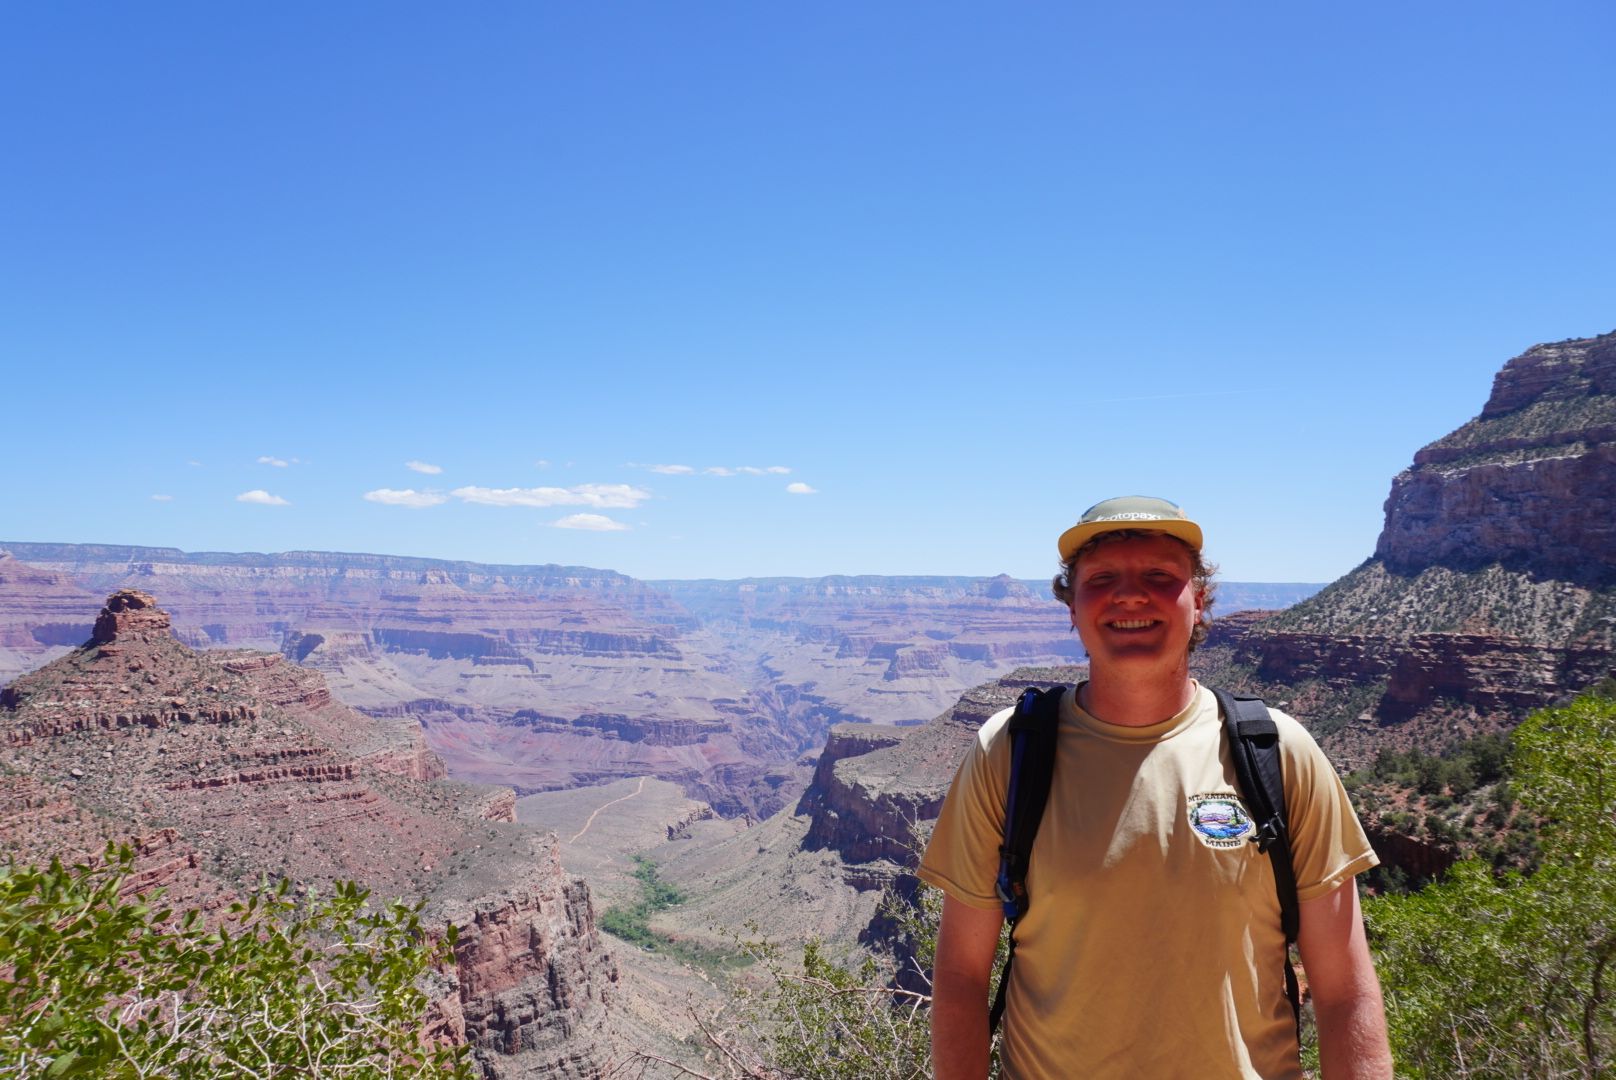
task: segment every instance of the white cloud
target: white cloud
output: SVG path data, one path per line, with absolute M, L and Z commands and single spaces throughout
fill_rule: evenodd
M 799 482 L 790 483 L 786 488 L 786 492 L 794 494 L 814 494 L 819 492 L 805 483 Z
M 556 528 L 598 531 L 610 531 L 629 530 L 631 526 L 613 520 L 602 515 L 583 513 L 577 513 L 562 518 L 551 524 Z
M 200 467 L 202 463 L 197 461 L 192 460 L 186 463 L 191 466 L 196 466 Z
M 650 491 L 621 484 L 584 484 L 568 488 L 553 487 L 494 489 L 472 486 L 455 489 L 450 494 L 467 502 L 498 506 L 548 507 L 553 506 L 578 505 L 604 509 L 611 508 L 632 508 L 651 497 Z
M 384 488 L 362 494 L 364 499 L 379 503 L 417 509 L 440 505 L 448 500 L 448 495 L 428 490 L 417 493 L 414 489 L 394 490 Z
M 540 460 L 534 463 L 536 467 L 547 468 L 552 464 L 546 460 Z
M 150 499 L 158 501 L 172 501 L 174 497 L 170 495 L 162 494 L 155 494 L 150 496 Z
M 270 465 L 278 467 L 288 467 L 290 462 L 267 456 L 262 456 L 257 459 L 257 463 Z
M 406 468 L 421 473 L 431 475 L 437 475 L 442 473 L 442 468 L 438 466 L 418 461 L 411 461 L 406 463 Z
M 648 464 L 628 462 L 626 467 L 635 468 L 644 468 L 655 473 L 667 475 L 689 475 L 698 473 L 711 476 L 728 477 L 740 474 L 761 475 L 791 473 L 790 467 L 772 466 L 764 468 L 749 466 L 726 467 L 722 466 L 714 466 L 699 470 L 687 465 Z
M 274 506 L 281 506 L 290 505 L 289 501 L 260 489 L 255 489 L 235 496 L 236 501 L 255 504 Z

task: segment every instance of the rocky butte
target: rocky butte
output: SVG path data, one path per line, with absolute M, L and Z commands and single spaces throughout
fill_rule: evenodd
M 515 823 L 511 790 L 450 782 L 414 720 L 372 718 L 333 700 L 320 673 L 294 666 L 280 654 L 238 649 L 199 653 L 173 637 L 168 614 L 144 591 L 121 590 L 97 614 L 87 642 L 0 690 L 0 847 L 27 861 L 92 857 L 109 841 L 131 841 L 141 854 L 133 887 L 163 886 L 175 907 L 212 910 L 264 875 L 296 881 L 298 893 L 352 878 L 384 895 L 427 899 L 432 920 L 462 926 L 455 971 L 434 1007 L 436 1028 L 472 1044 L 487 1078 L 599 1077 L 607 1066 L 603 1034 L 619 971 L 600 939 L 587 886 L 561 871 L 554 837 Z
M 1457 737 L 1513 726 L 1527 713 L 1606 675 L 1616 655 L 1616 333 L 1535 346 L 1504 364 L 1481 415 L 1417 452 L 1412 465 L 1393 480 L 1376 553 L 1362 565 L 1295 607 L 1249 623 L 1246 633 L 1224 639 L 1219 676 L 1288 704 L 1341 760 L 1360 761 L 1381 744 L 1439 750 Z

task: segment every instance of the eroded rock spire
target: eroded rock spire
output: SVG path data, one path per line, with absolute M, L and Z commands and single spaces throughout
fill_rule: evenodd
M 95 623 L 92 640 L 96 644 L 108 644 L 133 637 L 144 641 L 171 636 L 169 614 L 158 606 L 155 597 L 142 591 L 129 589 L 116 592 L 109 596 Z

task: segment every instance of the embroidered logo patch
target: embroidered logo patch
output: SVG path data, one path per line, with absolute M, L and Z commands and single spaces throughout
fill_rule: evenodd
M 1253 824 L 1249 814 L 1237 795 L 1229 792 L 1192 796 L 1189 802 L 1189 818 L 1191 826 L 1208 846 L 1216 848 L 1238 848 L 1253 832 Z

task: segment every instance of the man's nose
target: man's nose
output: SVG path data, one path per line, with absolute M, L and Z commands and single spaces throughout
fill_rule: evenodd
M 1142 579 L 1134 575 L 1123 574 L 1119 576 L 1111 594 L 1113 602 L 1139 602 L 1149 599 L 1149 592 L 1144 586 Z

